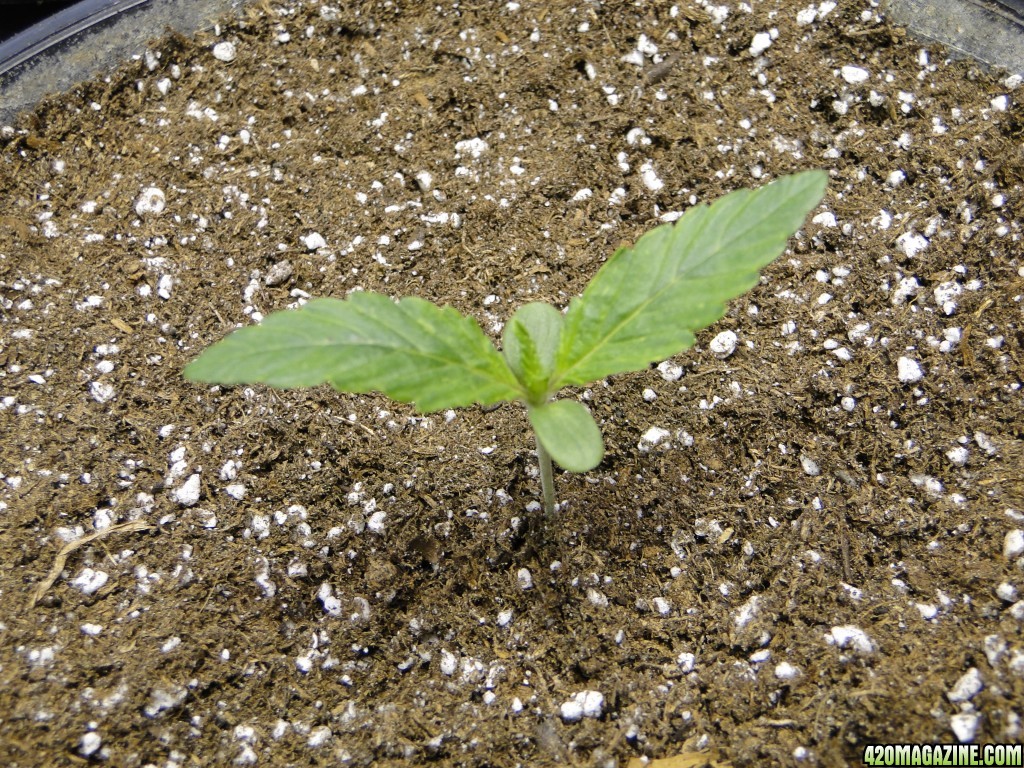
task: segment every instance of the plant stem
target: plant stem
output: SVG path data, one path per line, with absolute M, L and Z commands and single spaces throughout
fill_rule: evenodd
M 544 506 L 547 519 L 552 520 L 555 514 L 555 499 L 553 481 L 552 461 L 550 456 L 540 441 L 539 436 L 536 441 Z

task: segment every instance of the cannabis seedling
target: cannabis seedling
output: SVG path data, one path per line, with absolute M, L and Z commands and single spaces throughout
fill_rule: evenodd
M 572 472 L 587 472 L 600 462 L 604 449 L 600 430 L 588 410 L 577 400 L 554 400 L 562 387 L 586 384 L 619 373 L 642 369 L 692 346 L 695 333 L 723 316 L 726 302 L 756 285 L 760 269 L 775 259 L 825 193 L 826 173 L 810 171 L 782 178 L 757 190 L 740 189 L 708 205 L 693 206 L 676 223 L 657 226 L 631 246 L 618 249 L 563 314 L 546 303 L 529 303 L 519 308 L 504 327 L 500 354 L 473 319 L 413 296 L 396 300 L 373 292 L 354 292 L 345 299 L 314 299 L 298 309 L 271 314 L 259 325 L 238 330 L 210 348 L 184 369 L 188 380 L 224 384 L 261 383 L 280 388 L 309 387 L 325 383 L 348 393 L 380 392 L 396 400 L 412 403 L 424 413 L 473 404 L 489 405 L 510 399 L 523 401 L 535 432 L 545 510 L 550 517 L 555 509 L 551 459 Z

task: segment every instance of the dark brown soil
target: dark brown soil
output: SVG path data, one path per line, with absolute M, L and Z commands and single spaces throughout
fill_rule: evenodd
M 2 136 L 0 174 L 0 758 L 6 766 L 376 765 L 621 766 L 703 750 L 715 765 L 847 765 L 872 742 L 1017 742 L 1024 738 L 1024 563 L 1016 546 L 1024 523 L 1022 359 L 1024 120 L 1019 85 L 911 41 L 867 0 L 850 0 L 808 22 L 800 1 L 682 3 L 344 4 L 267 4 L 197 43 L 171 38 L 111 77 L 50 100 Z M 424 297 L 474 315 L 490 334 L 527 300 L 568 303 L 615 248 L 657 225 L 659 215 L 814 166 L 832 174 L 827 199 L 760 284 L 670 366 L 618 377 L 580 393 L 601 425 L 609 451 L 593 473 L 557 475 L 560 518 L 543 529 L 532 439 L 518 406 L 423 416 L 380 397 L 188 385 L 182 366 L 233 328 L 304 298 L 361 289 Z M 728 329 L 740 340 L 732 356 L 716 359 L 708 342 Z M 212 55 L 218 41 L 236 45 L 231 62 Z M 588 716 L 566 721 L 578 693 Z M 478 158 L 461 141 L 484 140 Z

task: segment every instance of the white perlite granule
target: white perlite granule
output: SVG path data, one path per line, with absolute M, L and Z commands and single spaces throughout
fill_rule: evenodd
M 726 359 L 734 353 L 737 345 L 738 339 L 737 335 L 732 331 L 724 331 L 716 335 L 709 345 L 710 350 L 714 356 L 720 359 Z
M 898 360 L 898 377 L 901 382 L 905 384 L 915 383 L 919 381 L 923 378 L 923 371 L 919 363 L 914 359 L 907 357 L 900 357 Z
M 181 505 L 186 507 L 193 506 L 198 503 L 201 493 L 201 478 L 199 474 L 193 474 L 187 479 L 183 485 L 173 490 L 171 494 L 175 501 Z
M 1003 551 L 1003 556 L 1009 560 L 1014 559 L 1024 553 L 1024 530 L 1018 529 L 1014 529 L 1006 533 L 1004 540 Z
M 164 193 L 161 189 L 154 187 L 149 187 L 143 189 L 135 202 L 135 211 L 140 217 L 147 216 L 156 216 L 161 214 L 164 210 L 166 206 L 166 198 Z
M 213 56 L 218 60 L 224 62 L 230 62 L 234 60 L 237 54 L 235 45 L 232 42 L 218 42 L 212 49 Z
M 866 654 L 871 653 L 876 650 L 876 645 L 866 633 L 858 627 L 851 625 L 835 626 L 825 637 L 827 644 L 835 645 L 842 649 L 851 649 Z
M 603 694 L 598 691 L 587 690 L 575 694 L 571 700 L 563 703 L 560 708 L 560 713 L 562 720 L 568 723 L 579 722 L 583 717 L 594 718 L 599 718 L 603 712 L 604 700 Z

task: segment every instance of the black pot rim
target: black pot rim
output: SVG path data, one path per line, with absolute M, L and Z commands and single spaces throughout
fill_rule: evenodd
M 81 0 L 74 4 L 43 19 L 0 44 L 0 78 L 42 52 L 59 45 L 68 39 L 135 7 L 149 4 L 153 0 Z
M 185 36 L 212 28 L 218 19 L 238 10 L 252 0 L 80 0 L 73 5 L 55 13 L 0 44 L 0 124 L 9 124 L 20 112 L 34 108 L 48 93 L 65 91 L 97 74 L 109 71 L 125 61 L 145 53 L 149 41 L 163 37 L 169 28 Z
M 161 36 L 168 27 L 187 35 L 212 26 L 215 18 L 244 5 L 248 0 L 81 0 L 0 43 L 0 121 L 10 121 L 19 111 L 31 108 L 48 92 L 64 90 L 98 72 L 144 51 L 147 40 Z M 955 54 L 972 57 L 986 64 L 1000 66 L 1024 78 L 1024 0 L 884 0 L 886 10 L 897 23 L 907 26 L 914 36 L 946 45 Z

